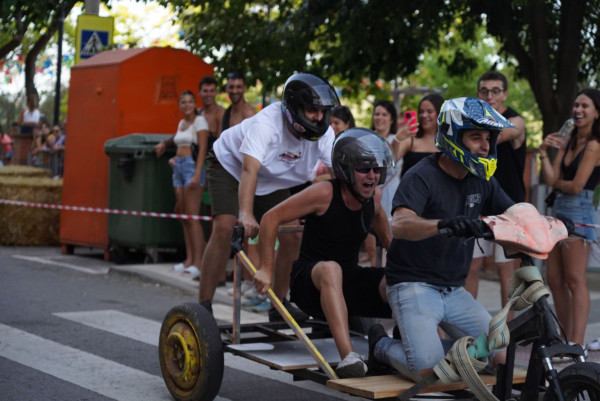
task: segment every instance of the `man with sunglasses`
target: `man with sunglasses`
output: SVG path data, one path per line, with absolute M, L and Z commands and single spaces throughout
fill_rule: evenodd
M 279 225 L 307 215 L 304 229 L 299 257 L 293 264 L 290 287 L 292 300 L 305 312 L 314 317 L 327 320 L 342 361 L 335 370 L 340 378 L 364 376 L 368 368 L 360 355 L 354 352 L 349 333 L 348 316 L 377 317 L 390 318 L 391 314 L 385 293 L 384 268 L 362 268 L 358 263 L 358 253 L 371 225 L 387 249 L 390 242 L 390 231 L 386 215 L 381 205 L 381 192 L 378 185 L 384 182 L 388 166 L 392 164 L 391 149 L 385 140 L 372 131 L 362 128 L 350 128 L 342 133 L 335 139 L 332 157 L 332 162 L 335 179 L 314 184 L 284 201 L 267 212 L 261 221 L 259 234 L 260 268 L 254 279 L 257 291 L 265 293 L 271 285 L 273 273 L 273 248 Z
M 494 175 L 501 187 L 515 203 L 524 202 L 526 198 L 524 179 L 524 173 L 526 154 L 526 132 L 524 119 L 513 109 L 505 105 L 508 96 L 507 79 L 502 73 L 495 71 L 488 71 L 481 76 L 478 81 L 478 98 L 485 101 L 510 122 L 515 127 L 502 130 L 497 141 L 497 169 Z M 500 293 L 502 306 L 507 303 L 509 292 L 509 282 L 513 272 L 519 265 L 519 260 L 505 258 L 502 247 L 486 240 L 481 240 L 475 248 L 471 267 L 464 287 L 476 298 L 478 293 L 479 273 L 485 257 L 493 255 L 495 267 L 499 276 L 501 287 Z
M 329 167 L 331 166 L 331 150 L 334 134 L 329 124 L 330 109 L 340 103 L 333 87 L 321 77 L 307 73 L 295 73 L 286 81 L 282 100 L 265 107 L 257 114 L 222 132 L 207 157 L 207 178 L 213 218 L 212 231 L 203 255 L 201 272 L 199 302 L 212 312 L 212 301 L 219 279 L 224 273 L 231 250 L 230 243 L 234 226 L 240 223 L 244 228 L 246 237 L 253 238 L 259 233 L 259 222 L 266 211 L 289 197 L 289 188 L 307 181 L 315 165 L 321 160 Z M 287 305 L 291 306 L 285 298 L 289 288 L 289 274 L 300 245 L 300 234 L 287 232 L 279 234 L 279 247 L 276 263 L 281 273 L 274 283 L 274 293 Z M 276 311 L 269 312 L 269 319 L 282 319 Z

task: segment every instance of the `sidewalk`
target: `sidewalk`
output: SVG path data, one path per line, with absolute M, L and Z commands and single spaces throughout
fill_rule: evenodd
M 173 263 L 163 264 L 111 265 L 111 269 L 123 273 L 136 275 L 167 285 L 193 293 L 196 300 L 200 283 L 193 280 L 187 276 L 180 273 L 172 272 Z M 586 344 L 600 337 L 600 271 L 588 271 L 587 275 L 592 304 L 585 338 Z M 478 301 L 493 315 L 501 309 L 500 296 L 500 286 L 498 281 L 494 279 L 493 274 L 484 274 L 480 279 Z M 232 321 L 226 317 L 230 313 L 233 299 L 227 294 L 227 290 L 232 287 L 232 283 L 228 281 L 224 287 L 218 287 L 212 304 L 227 306 L 226 308 L 218 308 L 221 312 L 217 318 Z M 261 321 L 267 321 L 266 313 L 255 313 L 244 311 L 241 322 L 250 321 L 254 322 Z M 589 352 L 588 361 L 600 362 L 600 352 Z M 526 361 L 528 357 L 525 352 L 527 350 L 521 350 L 517 355 L 517 360 Z M 227 269 L 231 270 L 233 265 L 231 258 Z M 548 302 L 553 305 L 552 296 Z

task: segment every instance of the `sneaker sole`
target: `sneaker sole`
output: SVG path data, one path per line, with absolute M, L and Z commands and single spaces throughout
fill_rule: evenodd
M 366 374 L 364 367 L 364 363 L 358 362 L 352 364 L 341 367 L 338 366 L 335 371 L 339 378 L 351 378 L 364 377 Z

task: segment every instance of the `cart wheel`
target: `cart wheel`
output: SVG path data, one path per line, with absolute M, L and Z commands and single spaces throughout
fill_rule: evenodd
M 165 317 L 161 326 L 159 342 L 159 359 L 163 378 L 169 391 L 177 401 L 209 401 L 214 399 L 218 393 L 221 385 L 224 368 L 224 360 L 223 349 L 219 330 L 213 317 L 204 307 L 197 303 L 185 303 L 171 309 Z
M 561 388 L 565 401 L 571 401 L 578 400 L 582 401 L 589 400 L 593 401 L 600 400 L 600 364 L 589 362 L 580 362 L 569 366 L 563 369 L 558 375 Z M 553 391 L 549 389 L 544 396 L 544 401 L 554 401 L 559 399 Z

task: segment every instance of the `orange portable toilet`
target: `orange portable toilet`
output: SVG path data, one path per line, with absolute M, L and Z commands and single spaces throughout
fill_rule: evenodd
M 203 76 L 213 75 L 213 67 L 197 56 L 187 51 L 169 47 L 105 51 L 79 63 L 71 69 L 67 119 L 68 123 L 67 144 L 65 151 L 62 201 L 62 205 L 106 208 L 108 204 L 109 159 L 103 150 L 106 140 L 134 133 L 174 133 L 181 116 L 178 106 L 178 96 L 184 89 L 197 93 L 198 83 Z M 63 253 L 72 253 L 74 245 L 104 249 L 106 259 L 108 254 L 107 214 L 99 213 L 61 210 L 59 239 Z M 202 99 L 197 99 L 199 106 Z

